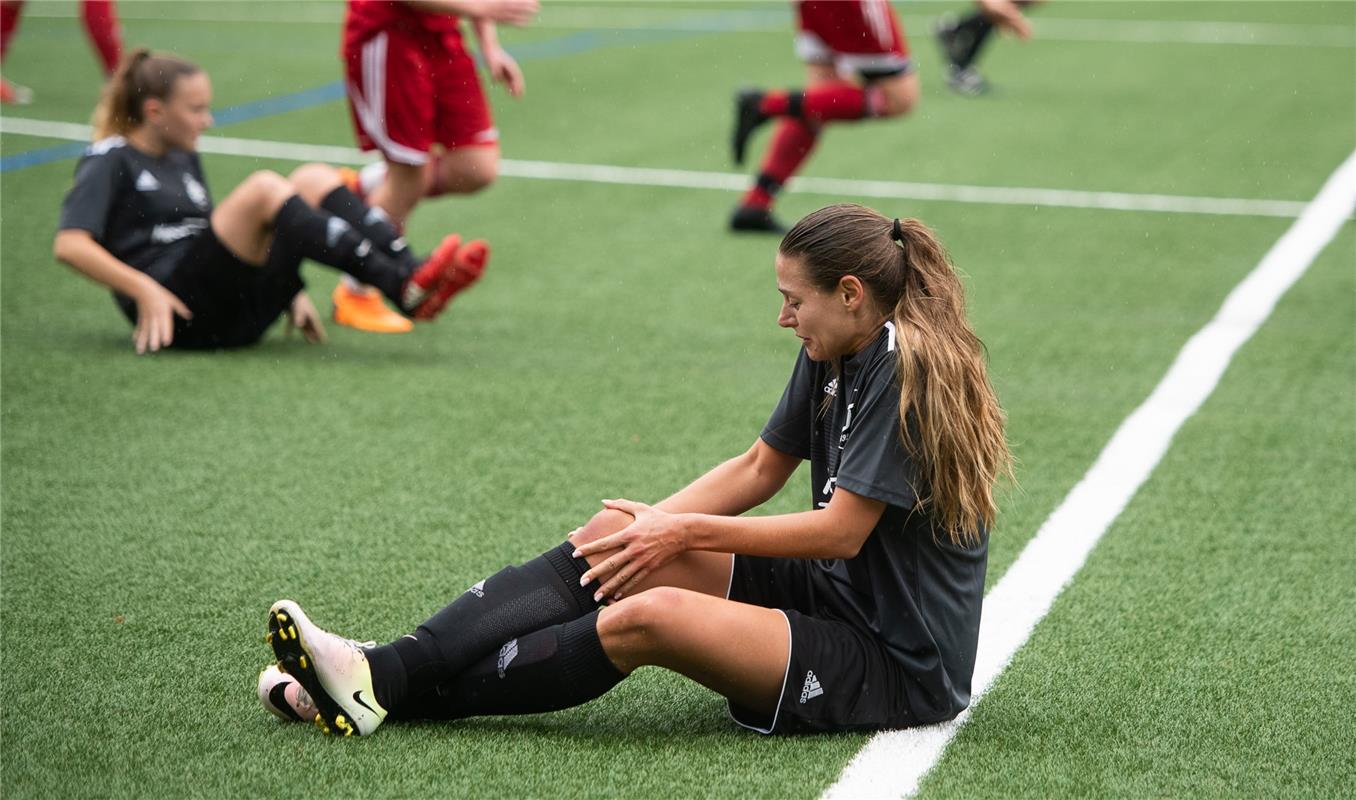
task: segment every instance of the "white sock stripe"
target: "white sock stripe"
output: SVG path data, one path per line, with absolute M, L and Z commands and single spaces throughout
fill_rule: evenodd
M 1261 327 L 1285 292 L 1298 280 L 1356 209 L 1356 155 L 1354 151 L 1328 180 L 1322 190 L 1246 278 L 1235 287 L 1213 319 L 1187 342 L 1149 397 L 1122 424 L 1092 466 L 1048 518 L 995 587 L 985 597 L 972 690 L 972 706 L 990 688 L 1086 560 L 1087 556 L 1161 460 L 1177 431 L 1210 396 L 1238 349 Z M 826 790 L 824 797 L 911 796 L 969 716 L 969 708 L 950 723 L 878 734 L 854 757 L 836 783 Z

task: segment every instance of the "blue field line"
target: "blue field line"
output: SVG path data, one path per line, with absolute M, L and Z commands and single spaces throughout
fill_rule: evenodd
M 514 45 L 505 49 L 520 63 L 577 55 L 610 47 L 652 44 L 717 33 L 737 31 L 760 19 L 760 12 L 729 11 L 703 15 L 682 21 L 681 27 L 610 30 L 587 30 L 551 39 Z M 216 126 L 232 125 L 305 109 L 344 98 L 345 90 L 342 80 L 283 95 L 246 102 L 214 112 Z M 0 174 L 77 157 L 85 150 L 85 144 L 69 143 L 0 157 Z

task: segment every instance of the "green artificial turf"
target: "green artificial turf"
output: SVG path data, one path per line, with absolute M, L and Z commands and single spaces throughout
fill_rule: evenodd
M 315 348 L 274 333 L 244 352 L 132 354 L 128 328 L 105 293 L 51 259 L 50 241 L 73 159 L 0 173 L 0 747 L 0 789 L 7 797 L 104 796 L 816 796 L 836 778 L 864 736 L 762 738 L 735 728 L 716 695 L 673 675 L 645 669 L 595 704 L 557 715 L 390 727 L 368 741 L 336 742 L 264 714 L 253 697 L 268 604 L 285 595 L 302 602 L 318 623 L 355 638 L 392 639 L 493 570 L 551 547 L 610 496 L 655 500 L 752 442 L 780 393 L 797 348 L 777 326 L 771 240 L 724 233 L 732 192 L 504 178 L 482 195 L 429 202 L 411 219 L 409 239 L 426 251 L 449 229 L 490 240 L 494 252 L 487 276 L 437 323 L 394 338 L 330 327 L 331 343 Z M 1237 362 L 922 788 L 926 795 L 1334 796 L 1351 784 L 1352 521 L 1353 239 L 1348 225 Z M 947 95 L 925 21 L 960 3 L 899 6 L 922 70 L 925 100 L 912 119 L 831 128 L 805 174 L 849 178 L 1307 201 L 1353 146 L 1355 48 L 1038 41 L 995 43 L 985 61 L 999 90 L 978 101 Z M 991 585 L 1232 288 L 1291 224 L 1287 219 L 866 199 L 887 213 L 920 217 L 936 228 L 965 274 L 1020 464 L 992 544 Z M 494 97 L 506 158 L 727 172 L 730 93 L 743 84 L 799 85 L 787 29 L 674 32 L 673 23 L 749 13 L 790 24 L 782 4 L 548 4 L 541 28 L 503 33 L 527 54 L 528 98 Z M 124 4 L 126 41 L 176 50 L 210 69 L 218 109 L 339 79 L 337 10 L 314 4 L 219 5 L 271 23 L 208 22 L 215 5 Z M 37 103 L 4 116 L 83 122 L 97 93 L 97 74 L 70 3 L 32 3 L 4 70 L 39 93 Z M 1356 28 L 1354 5 L 1054 3 L 1038 12 L 1052 19 L 1211 20 Z M 223 127 L 220 135 L 350 147 L 353 140 L 342 101 Z M 291 170 L 295 162 L 204 156 L 217 201 L 253 169 Z M 780 204 L 787 219 L 849 197 L 790 193 Z M 802 473 L 767 508 L 772 513 L 803 509 L 809 488 Z M 649 20 L 650 30 L 571 28 L 587 17 Z M 304 272 L 322 310 L 336 276 L 311 264 Z M 4 157 L 62 142 L 3 133 Z

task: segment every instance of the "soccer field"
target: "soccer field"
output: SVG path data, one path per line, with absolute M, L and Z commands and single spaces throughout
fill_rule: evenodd
M 396 638 L 487 574 L 556 545 L 610 496 L 655 501 L 752 443 L 781 393 L 799 346 L 776 324 L 775 239 L 727 234 L 724 223 L 748 177 L 728 161 L 732 93 L 741 86 L 801 86 L 788 3 L 546 1 L 538 25 L 500 33 L 528 75 L 525 99 L 492 90 L 504 161 L 500 180 L 482 195 L 428 201 L 410 221 L 408 239 L 425 252 L 448 230 L 490 240 L 494 254 L 484 279 L 440 320 L 404 336 L 375 336 L 329 325 L 330 343 L 311 347 L 274 329 L 256 348 L 139 357 L 108 294 L 52 259 L 52 234 L 100 81 L 73 2 L 29 2 L 3 74 L 34 89 L 36 102 L 0 113 L 0 789 L 6 797 L 146 796 L 817 797 L 827 793 L 924 797 L 1353 797 L 1356 775 L 1356 235 L 1351 166 L 1313 203 L 1356 147 L 1356 3 L 1051 2 L 1032 13 L 1035 41 L 994 41 L 981 64 L 996 88 L 978 99 L 948 93 L 930 24 L 965 1 L 896 3 L 923 78 L 924 100 L 908 119 L 833 126 L 778 211 L 788 221 L 830 202 L 854 201 L 932 225 L 962 270 L 1019 463 L 993 535 L 981 656 L 992 668 L 964 722 L 905 734 L 760 737 L 730 723 L 718 695 L 672 674 L 644 668 L 596 703 L 551 715 L 388 726 L 370 740 L 336 740 L 268 716 L 253 696 L 270 602 L 296 598 L 320 625 L 361 640 Z M 305 158 L 360 164 L 339 83 L 339 3 L 127 3 L 120 4 L 126 44 L 172 50 L 205 66 L 213 79 L 218 124 L 202 145 L 216 200 L 254 169 L 289 170 Z M 779 514 L 807 507 L 807 468 L 763 510 Z M 1200 331 L 1235 337 L 1236 346 L 1179 363 Z M 310 263 L 303 272 L 322 312 L 337 274 Z M 1271 262 L 1291 265 L 1294 286 L 1244 282 Z M 1125 509 L 1093 487 L 1102 454 Z M 1335 235 L 1298 225 L 1336 207 Z M 1216 315 L 1238 286 L 1252 315 Z M 1061 530 L 1091 550 L 1076 559 Z

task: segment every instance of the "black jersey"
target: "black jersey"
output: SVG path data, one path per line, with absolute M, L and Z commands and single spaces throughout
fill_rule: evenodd
M 861 352 L 843 360 L 838 376 L 829 363 L 813 362 L 802 349 L 782 398 L 760 436 L 775 449 L 811 461 L 814 507 L 825 508 L 836 487 L 888 504 L 856 558 L 818 561 L 812 572 L 816 593 L 833 615 L 874 632 L 915 681 L 910 688 L 910 704 L 921 721 L 950 718 L 969 704 L 987 561 L 987 534 L 981 530 L 980 544 L 969 548 L 955 547 L 941 530 L 934 531 L 927 514 L 917 510 L 918 498 L 926 495 L 925 480 L 899 440 L 899 393 L 893 324 L 887 323 L 881 334 Z
M 161 157 L 150 156 L 129 145 L 122 137 L 110 137 L 89 146 L 75 168 L 75 183 L 64 200 L 58 229 L 83 229 L 115 257 L 163 283 L 196 236 L 209 227 L 212 204 L 197 154 L 181 150 L 171 150 Z

